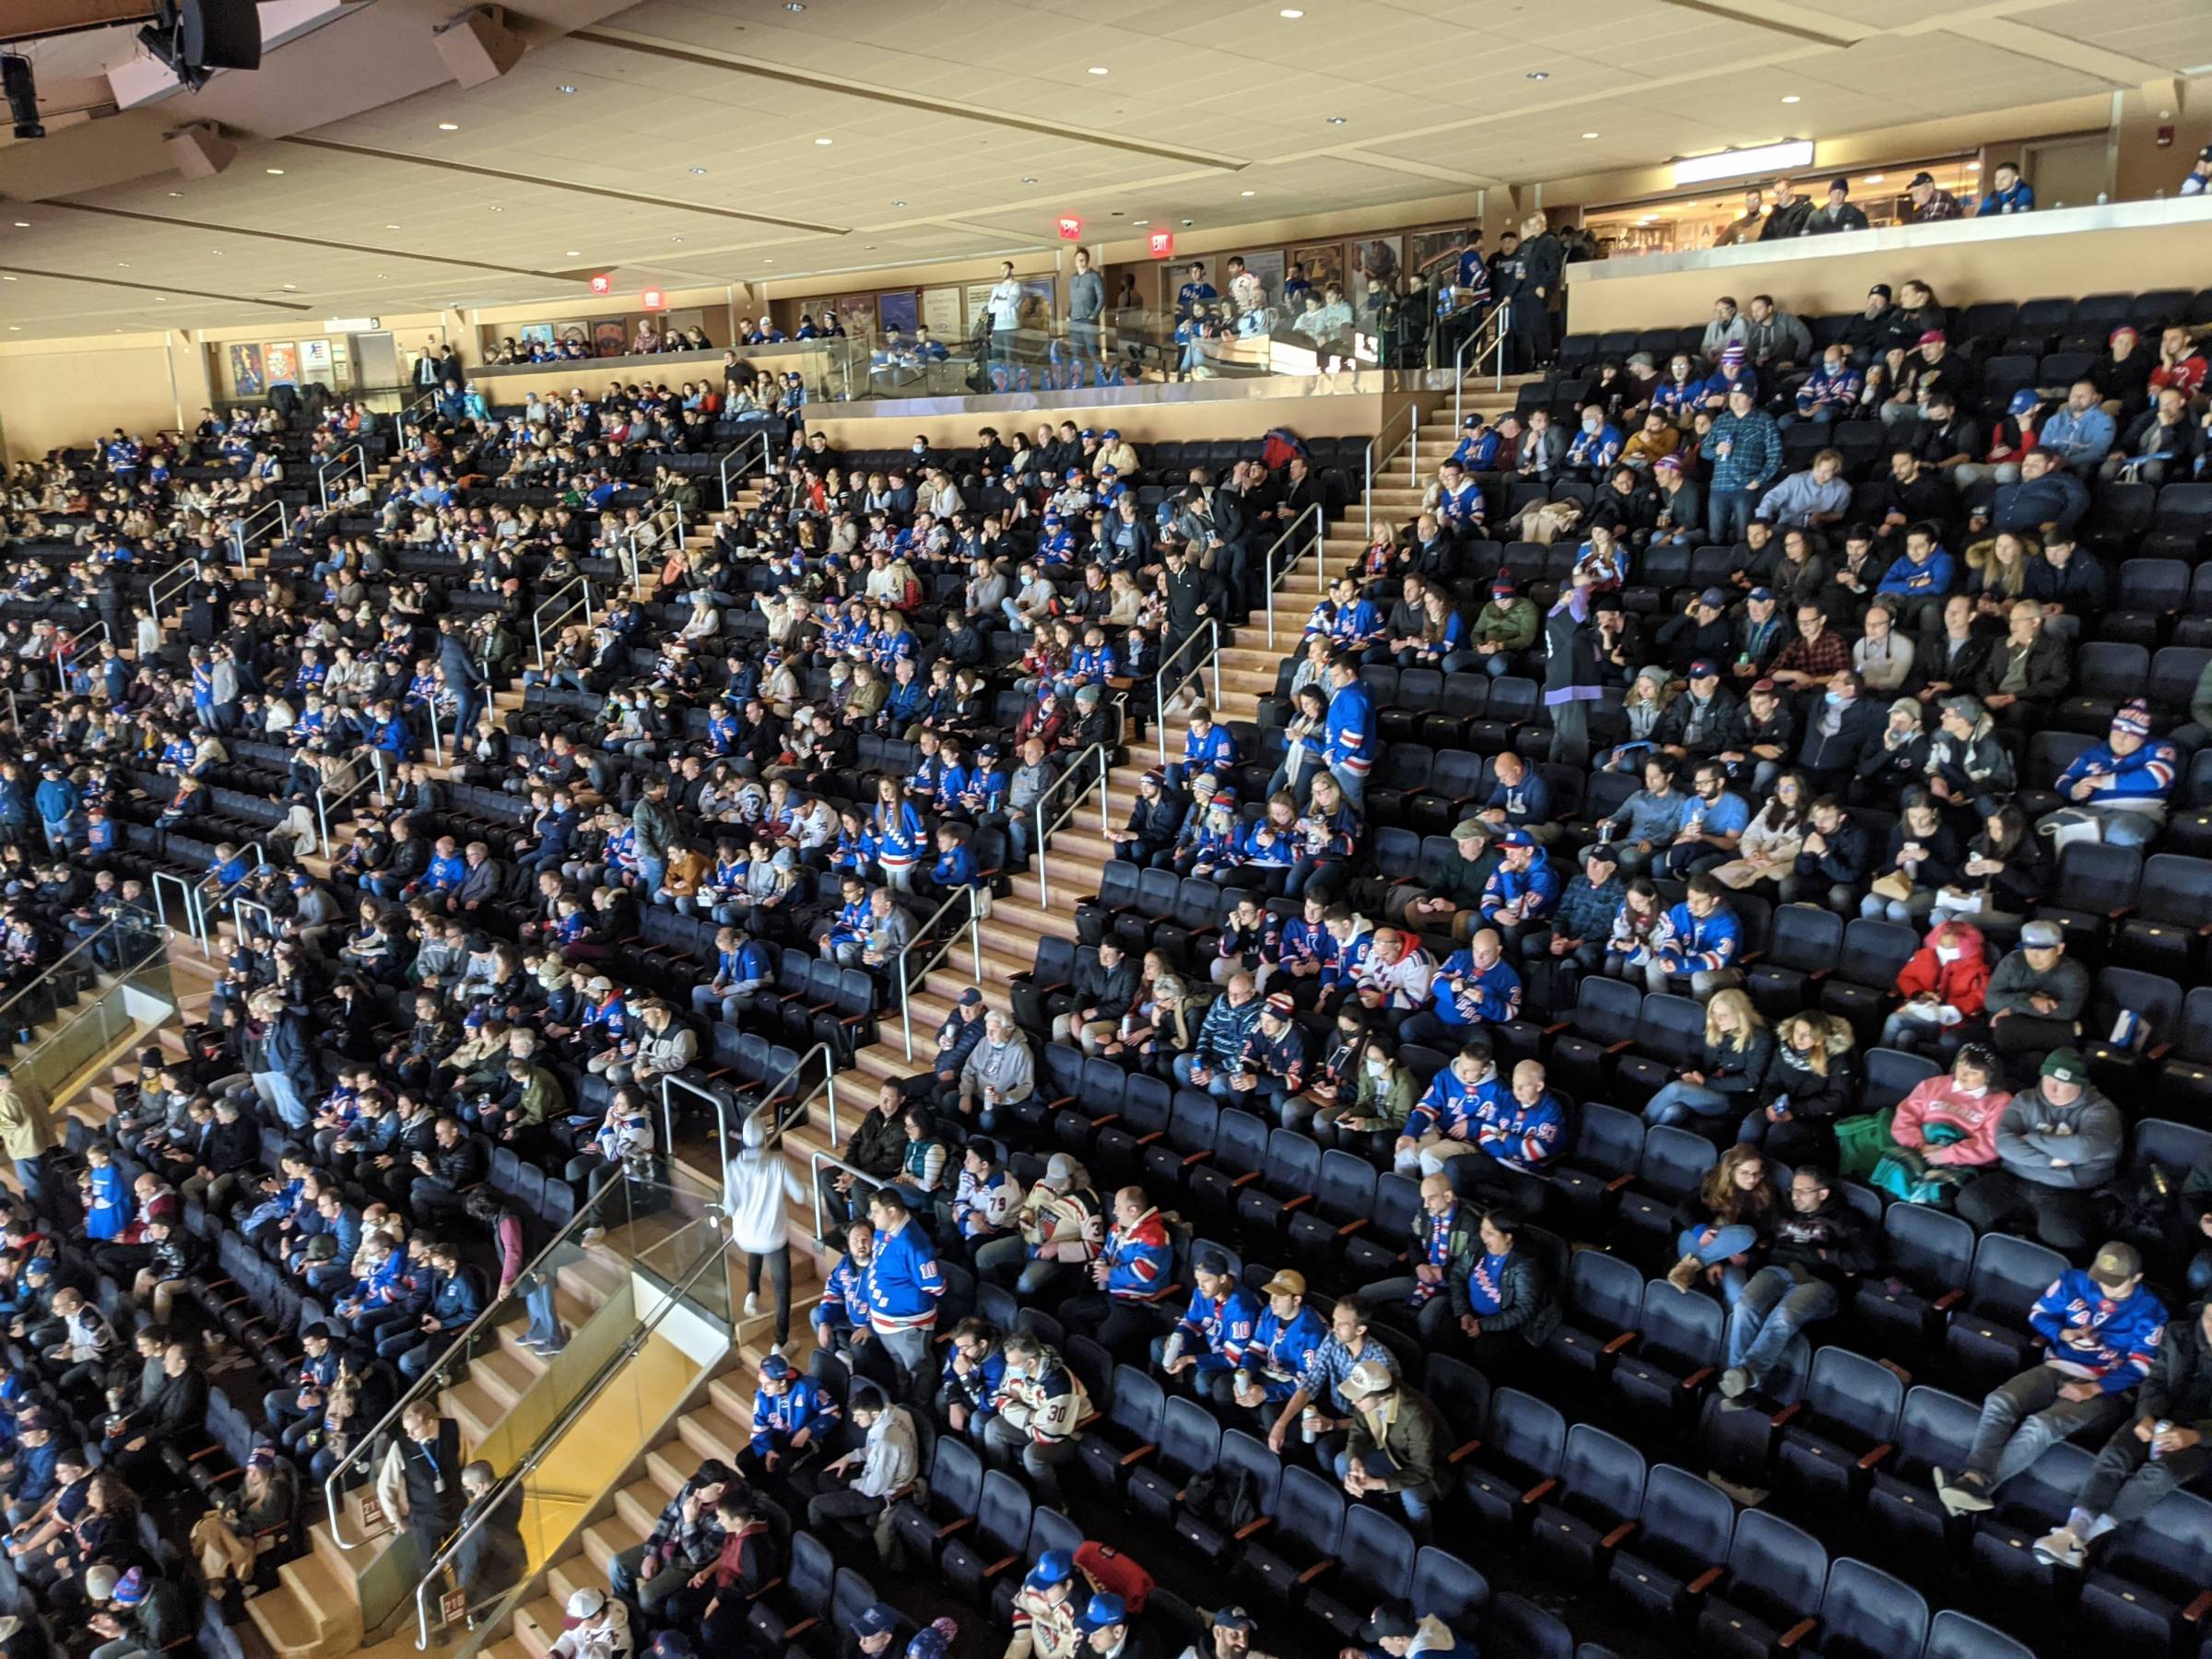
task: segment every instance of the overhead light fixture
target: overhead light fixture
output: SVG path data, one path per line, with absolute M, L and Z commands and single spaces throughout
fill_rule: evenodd
M 1093 76 L 1101 76 L 1108 75 L 1110 71 L 1107 66 L 1093 65 L 1088 68 L 1088 73 Z
M 290 283 L 285 283 L 280 286 L 284 291 L 297 291 L 297 285 Z
M 1791 140 L 1759 147 L 1727 150 L 1677 161 L 1674 166 L 1674 183 L 1678 187 L 1703 182 L 1757 174 L 1784 172 L 1810 166 L 1815 150 L 1811 141 Z
M 786 11 L 794 15 L 802 13 L 806 9 L 805 0 L 786 0 L 785 7 Z
M 1600 135 L 1597 132 L 1592 131 L 1584 131 L 1581 135 L 1583 139 L 1587 140 L 1595 139 Z
M 762 264 L 773 264 L 774 261 L 772 257 L 764 257 Z
M 503 206 L 496 205 L 491 205 L 488 210 L 494 213 L 503 213 Z
M 1878 184 L 1885 181 L 1886 174 L 1877 173 L 1865 176 L 1862 182 L 1867 185 Z
M 904 207 L 908 205 L 905 199 L 894 199 L 891 204 L 894 207 Z
M 1306 15 L 1302 9 L 1291 7 L 1286 7 L 1278 10 L 1278 17 L 1288 20 L 1297 20 L 1301 18 Z
M 689 169 L 690 173 L 695 176 L 702 176 L 706 174 L 708 170 L 702 166 L 695 166 Z
M 1142 218 L 1132 221 L 1133 225 L 1139 228 L 1147 227 L 1150 223 L 1149 219 Z
M 117 262 L 117 268 L 126 269 L 130 268 L 128 262 Z
M 1341 115 L 1333 115 L 1327 118 L 1328 124 L 1334 125 L 1342 125 L 1347 124 L 1347 118 Z
M 14 221 L 15 228 L 30 228 L 30 221 Z
M 672 243 L 678 244 L 682 244 L 685 239 L 679 235 L 676 235 L 671 238 Z
M 1525 78 L 1534 81 L 1541 82 L 1548 79 L 1548 72 L 1539 70 L 1527 72 Z
M 459 130 L 458 124 L 448 122 L 438 123 L 438 130 L 447 132 Z
M 560 84 L 556 90 L 564 95 L 572 95 L 578 90 L 574 84 Z
M 210 250 L 212 256 L 219 257 L 223 255 L 223 251 L 218 248 Z
M 1253 190 L 1248 189 L 1241 192 L 1241 195 L 1246 198 L 1250 198 L 1256 195 L 1256 192 Z
M 1781 100 L 1784 105 L 1794 105 L 1798 103 L 1802 100 L 1799 95 L 1792 94 L 1783 96 Z
M 834 144 L 834 140 L 831 136 L 818 137 L 815 141 L 818 147 L 829 147 Z
M 388 222 L 382 227 L 388 230 L 396 230 L 402 228 L 396 223 Z
M 1190 228 L 1194 226 L 1194 220 L 1191 218 L 1185 218 L 1181 221 L 1183 228 Z
M 577 250 L 566 250 L 563 257 L 575 258 L 581 257 L 581 251 Z
M 286 169 L 272 167 L 265 170 L 269 176 L 284 176 Z
M 183 193 L 172 190 L 166 193 L 169 197 L 173 199 L 182 198 Z
M 1021 182 L 1026 185 L 1035 185 L 1039 181 L 1037 176 L 1031 175 L 1022 177 Z

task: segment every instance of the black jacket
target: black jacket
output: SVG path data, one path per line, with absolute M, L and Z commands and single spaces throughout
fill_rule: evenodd
M 1774 1225 L 1768 1263 L 1787 1269 L 1799 1284 L 1820 1280 L 1835 1284 L 1873 1268 L 1877 1257 L 1867 1224 L 1843 1199 L 1832 1193 L 1823 1208 L 1806 1215 L 1785 1204 Z

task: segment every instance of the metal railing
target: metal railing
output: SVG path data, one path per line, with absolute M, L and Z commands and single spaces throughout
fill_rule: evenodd
M 218 905 L 232 896 L 239 882 L 218 890 L 217 885 L 220 880 L 220 870 L 207 872 L 196 884 L 186 887 L 186 895 L 192 935 L 200 945 L 204 952 L 211 948 L 211 938 L 206 918 L 206 900 L 209 893 L 214 892 Z M 257 866 L 267 858 L 263 844 L 257 840 L 239 851 L 238 858 L 247 861 L 249 868 Z
M 288 510 L 281 498 L 274 497 L 254 512 L 233 521 L 229 527 L 237 562 L 241 568 L 247 565 L 249 535 L 265 527 L 265 520 L 272 512 L 276 514 L 279 539 L 289 536 Z
M 55 666 L 57 691 L 65 698 L 69 692 L 68 677 L 69 662 L 75 655 L 79 645 L 87 637 L 97 633 L 103 641 L 112 639 L 112 629 L 103 618 L 88 624 L 86 628 L 59 641 L 53 648 L 53 658 Z
M 157 869 L 152 872 L 149 892 L 158 914 L 164 914 L 165 924 L 196 940 L 197 936 L 191 926 L 194 909 L 191 881 L 185 877 L 168 871 Z M 182 924 L 168 922 L 160 905 L 164 883 L 174 886 L 178 892 Z
M 229 907 L 232 924 L 241 943 L 246 936 L 244 917 L 240 912 L 249 911 L 259 913 L 265 936 L 274 943 L 280 935 L 279 921 L 272 907 L 266 903 L 234 892 L 229 897 Z
M 1317 602 L 1326 595 L 1325 549 L 1326 535 L 1326 517 L 1321 502 L 1311 505 L 1288 525 L 1267 551 L 1265 559 L 1265 595 L 1266 643 L 1271 650 L 1276 644 L 1276 630 L 1274 595 L 1278 584 L 1310 551 L 1312 557 Z M 1311 519 L 1311 542 L 1291 552 L 1278 573 L 1277 559 Z
M 53 986 L 65 977 L 74 980 L 78 974 L 100 971 L 98 945 L 103 940 L 123 937 L 121 921 L 111 921 L 77 943 L 0 1003 L 0 1032 L 11 1036 L 29 1030 L 61 1011 L 65 1001 L 51 994 Z M 43 1005 L 45 1012 L 27 1020 L 24 1015 L 34 1012 Z M 73 989 L 65 1003 L 74 1003 L 79 993 Z M 0 1036 L 0 1051 L 6 1048 L 6 1036 Z
M 741 438 L 734 447 L 724 454 L 718 465 L 718 477 L 722 491 L 723 505 L 726 509 L 734 503 L 735 485 L 752 469 L 752 458 L 757 453 L 759 465 L 765 472 L 773 473 L 772 449 L 767 432 L 763 430 Z
M 679 1088 L 714 1106 L 717 1127 L 717 1156 L 726 1159 L 730 1144 L 727 1103 L 723 1094 L 672 1072 L 662 1077 L 663 1135 L 662 1155 L 668 1160 L 672 1175 L 675 1169 L 675 1131 L 672 1088 Z M 828 1132 L 833 1143 L 839 1140 L 835 1085 L 836 1059 L 828 1042 L 817 1042 L 763 1090 L 760 1100 L 746 1112 L 746 1117 L 782 1100 L 788 1088 L 795 1099 L 797 1086 L 807 1065 L 818 1053 L 822 1058 L 829 1109 Z M 801 1104 L 809 1103 L 819 1088 L 808 1094 Z
M 172 597 L 189 584 L 198 574 L 195 560 L 189 559 L 156 576 L 149 588 L 148 596 L 149 614 L 158 621 L 160 616 L 160 607 L 165 599 Z
M 1050 836 L 1069 821 L 1089 794 L 1089 782 L 1076 790 L 1049 824 L 1045 818 L 1046 806 L 1055 794 L 1077 778 L 1085 762 L 1096 756 L 1098 766 L 1097 786 L 1102 834 L 1112 828 L 1108 782 L 1113 749 L 1104 743 L 1097 744 L 1079 754 L 1041 794 L 1034 806 L 1034 850 L 1038 867 L 1039 908 L 1050 909 L 1049 880 L 1047 866 Z
M 959 942 L 959 931 L 957 927 L 946 934 L 927 959 L 918 963 L 912 960 L 913 947 L 910 946 L 898 961 L 900 1018 L 906 1058 L 913 1059 L 911 1000 L 912 987 L 948 956 Z M 928 938 L 940 921 L 964 900 L 968 906 L 967 931 L 971 945 L 976 982 L 980 984 L 983 975 L 980 932 L 980 908 L 975 887 L 963 885 L 954 889 L 915 933 L 916 939 Z
M 661 1297 L 659 1301 L 569 1403 L 552 1425 L 535 1440 L 478 1510 L 475 1522 L 457 1533 L 433 1552 L 414 1589 L 418 1652 L 428 1652 L 431 1644 L 429 1601 L 433 1585 L 443 1585 L 448 1567 L 489 1518 L 504 1510 L 508 1497 L 563 1440 L 610 1383 L 642 1350 L 669 1314 L 692 1300 L 692 1292 L 710 1271 L 727 1267 L 728 1258 L 720 1245 L 705 1252 Z M 686 1225 L 714 1230 L 715 1213 L 711 1211 Z M 681 1228 L 657 1248 L 663 1248 L 683 1235 Z
M 330 830 L 331 812 L 374 782 L 380 794 L 388 797 L 389 790 L 383 750 L 371 747 L 368 750 L 373 769 L 334 796 L 319 784 L 316 793 L 316 812 L 319 835 L 324 855 L 327 860 L 333 854 L 333 844 Z
M 1504 347 L 1510 334 L 1510 300 L 1501 300 L 1461 339 L 1453 356 L 1453 432 L 1463 429 L 1465 385 L 1470 375 L 1480 375 L 1485 358 L 1495 359 L 1495 389 L 1501 391 L 1504 378 Z M 1475 352 L 1472 363 L 1466 360 L 1471 348 Z
M 332 509 L 332 480 L 358 475 L 365 488 L 369 483 L 366 446 L 357 437 L 318 465 L 317 480 L 322 509 L 326 515 Z
M 1163 769 L 1168 763 L 1166 724 L 1170 698 L 1179 695 L 1193 679 L 1203 677 L 1211 669 L 1213 683 L 1213 702 L 1219 703 L 1218 657 L 1220 631 L 1217 618 L 1204 618 L 1204 631 L 1194 631 L 1169 654 L 1154 677 L 1154 713 L 1159 761 Z M 1207 650 L 1170 686 L 1167 681 L 1178 659 L 1202 640 L 1207 642 Z
M 1407 427 L 1406 448 L 1409 483 L 1418 483 L 1415 468 L 1416 446 L 1411 440 L 1418 428 L 1418 406 L 1409 401 L 1389 417 L 1365 448 L 1363 458 L 1362 502 L 1365 535 L 1371 541 L 1373 534 L 1374 509 L 1372 494 L 1379 469 L 1387 464 L 1397 450 L 1388 442 L 1394 429 L 1404 420 Z
M 571 579 L 540 603 L 532 612 L 531 622 L 536 669 L 543 671 L 546 659 L 544 638 L 547 611 L 572 589 L 582 588 L 582 597 L 559 610 L 552 619 L 557 626 L 581 607 L 586 625 L 590 623 L 593 597 L 589 576 L 580 575 Z

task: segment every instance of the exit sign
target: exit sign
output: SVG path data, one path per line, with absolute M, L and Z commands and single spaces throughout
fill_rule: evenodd
M 1166 259 L 1171 257 L 1174 250 L 1172 231 L 1159 230 L 1149 233 L 1148 247 L 1150 256 L 1157 259 Z
M 1075 216 L 1062 216 L 1057 220 L 1058 233 L 1061 240 L 1072 241 L 1079 241 L 1082 233 L 1082 224 L 1080 218 Z
M 611 294 L 614 288 L 614 277 L 612 273 L 602 273 L 592 276 L 589 279 L 590 291 L 595 296 L 606 296 Z
M 655 288 L 648 288 L 641 294 L 641 304 L 643 311 L 655 312 L 666 309 L 666 298 L 662 290 Z

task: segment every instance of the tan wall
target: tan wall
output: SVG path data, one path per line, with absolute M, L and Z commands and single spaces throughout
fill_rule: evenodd
M 154 334 L 70 341 L 29 342 L 0 347 L 0 427 L 9 460 L 34 459 L 57 447 L 84 445 L 119 425 L 142 435 L 194 419 L 207 394 L 196 348 L 184 334 Z
M 705 380 L 721 389 L 723 347 L 718 345 L 711 353 L 670 354 L 617 359 L 587 359 L 527 368 L 489 368 L 479 371 L 475 382 L 491 405 L 520 404 L 530 391 L 566 393 L 578 386 L 595 397 L 612 382 L 681 385 L 684 382 Z M 825 353 L 821 347 L 794 347 L 787 350 L 756 347 L 742 353 L 745 363 L 777 375 L 795 370 L 805 372 L 811 382 L 820 376 Z
M 1804 316 L 1859 310 L 1872 284 L 1916 278 L 1929 284 L 1944 306 L 2101 291 L 2198 290 L 2212 276 L 2212 216 L 2186 223 L 2040 235 L 1988 243 L 1968 241 L 1924 247 L 1809 258 L 1731 261 L 1726 267 L 1568 282 L 1569 327 L 1578 334 L 1682 325 L 1709 317 L 1716 296 L 1771 292 L 1779 304 Z

